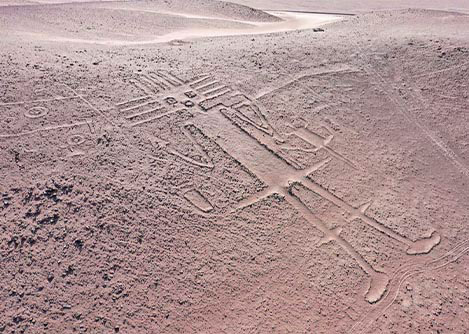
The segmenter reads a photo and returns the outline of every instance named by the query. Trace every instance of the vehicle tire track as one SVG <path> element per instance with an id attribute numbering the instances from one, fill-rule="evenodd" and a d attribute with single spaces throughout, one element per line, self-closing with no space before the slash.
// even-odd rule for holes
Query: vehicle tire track
<path id="1" fill-rule="evenodd" d="M 462 163 L 460 159 L 452 149 L 440 139 L 435 136 L 430 130 L 425 127 L 407 107 L 401 97 L 397 96 L 393 89 L 388 88 L 393 85 L 385 79 L 373 68 L 369 64 L 362 54 L 365 54 L 365 50 L 357 43 L 356 45 L 359 50 L 359 56 L 363 63 L 364 69 L 367 74 L 377 79 L 377 85 L 397 108 L 397 109 L 406 119 L 417 127 L 430 141 L 446 159 L 450 162 L 465 176 L 469 178 L 469 168 Z"/>
<path id="2" fill-rule="evenodd" d="M 391 279 L 388 290 L 382 300 L 379 302 L 374 310 L 363 317 L 351 327 L 347 334 L 365 334 L 372 324 L 388 310 L 395 302 L 398 296 L 403 283 L 413 276 L 433 271 L 439 270 L 456 261 L 465 254 L 469 252 L 469 239 L 460 243 L 445 254 L 436 259 L 431 260 L 421 263 L 412 263 L 402 266 L 396 271 Z"/>

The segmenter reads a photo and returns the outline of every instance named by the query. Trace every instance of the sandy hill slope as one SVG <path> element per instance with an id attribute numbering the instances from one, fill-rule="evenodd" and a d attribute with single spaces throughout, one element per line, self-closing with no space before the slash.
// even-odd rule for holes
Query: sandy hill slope
<path id="1" fill-rule="evenodd" d="M 281 17 L 283 22 L 250 8 L 204 1 L 162 3 L 158 1 L 5 6 L 0 11 L 0 333 L 49 334 L 53 333 L 198 334 L 276 334 L 469 333 L 469 222 L 469 15 L 444 11 L 406 9 L 363 13 L 315 28 L 317 16 Z M 231 35 L 185 35 L 183 39 L 162 41 L 159 37 L 191 31 L 229 31 Z"/>
<path id="2" fill-rule="evenodd" d="M 316 15 L 278 11 L 269 13 L 244 6 L 220 1 L 179 1 L 132 1 L 75 3 L 22 6 L 8 6 L 0 7 L 0 24 L 2 39 L 14 42 L 18 39 L 34 41 L 39 40 L 55 42 L 70 42 L 87 44 L 130 45 L 159 43 L 211 36 L 217 36 L 261 34 L 317 27 L 322 24 L 338 20 L 341 17 Z"/>
<path id="3" fill-rule="evenodd" d="M 448 10 L 469 12 L 469 3 L 465 0 L 448 0 L 444 1 L 424 0 L 308 0 L 310 1 L 294 0 L 232 0 L 232 2 L 242 4 L 256 8 L 266 9 L 285 10 L 291 9 L 294 10 L 319 11 L 324 12 L 345 12 L 354 13 L 367 12 L 375 10 L 395 10 L 411 8 L 422 9 Z"/>
<path id="4" fill-rule="evenodd" d="M 226 12 L 224 7 L 231 7 L 235 14 L 239 9 L 232 5 L 233 3 L 247 6 L 249 8 L 255 8 L 269 10 L 289 10 L 308 11 L 331 12 L 343 12 L 354 13 L 367 12 L 375 10 L 395 10 L 411 8 L 460 11 L 469 12 L 469 5 L 467 1 L 463 0 L 450 0 L 444 1 L 422 0 L 340 0 L 312 0 L 308 1 L 296 0 L 232 0 L 225 4 L 229 1 L 211 0 L 205 0 L 206 3 L 212 3 L 211 9 L 223 8 L 222 12 Z M 0 6 L 20 5 L 44 4 L 89 2 L 89 0 L 36 0 L 32 1 L 24 0 L 0 0 Z M 193 1 L 158 1 L 160 5 L 172 7 L 175 2 L 181 3 L 183 7 L 190 8 Z M 113 1 L 115 0 L 100 0 L 100 2 Z M 199 3 L 204 3 L 200 0 Z"/>
<path id="5" fill-rule="evenodd" d="M 28 5 L 32 5 L 37 4 L 36 2 L 23 0 L 1 0 L 0 3 L 0 7 L 3 6 L 13 6 Z"/>
<path id="6" fill-rule="evenodd" d="M 256 23 L 276 22 L 281 20 L 267 13 L 244 6 L 216 1 L 176 1 L 148 1 L 84 3 L 41 5 L 31 6 L 12 6 L 0 7 L 0 22 L 1 34 L 10 39 L 21 38 L 55 40 L 73 40 L 86 42 L 103 41 L 132 42 L 157 40 L 160 36 L 181 31 L 198 31 L 237 30 L 248 29 Z"/>

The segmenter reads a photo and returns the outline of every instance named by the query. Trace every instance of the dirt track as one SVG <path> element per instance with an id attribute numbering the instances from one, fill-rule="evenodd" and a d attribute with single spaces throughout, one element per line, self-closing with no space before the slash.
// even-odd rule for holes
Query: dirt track
<path id="1" fill-rule="evenodd" d="M 468 261 L 469 177 L 469 16 L 460 13 L 422 10 L 393 10 L 342 17 L 340 21 L 313 29 L 249 35 L 190 38 L 180 32 L 192 30 L 258 33 L 257 27 L 286 25 L 270 13 L 207 1 L 125 2 L 0 7 L 0 197 L 0 333 L 465 333 L 469 331 Z M 181 34 L 165 43 L 142 43 L 168 34 Z"/>

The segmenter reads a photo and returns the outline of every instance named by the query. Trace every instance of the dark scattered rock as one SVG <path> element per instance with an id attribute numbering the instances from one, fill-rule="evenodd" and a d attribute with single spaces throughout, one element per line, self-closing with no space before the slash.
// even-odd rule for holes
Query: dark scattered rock
<path id="1" fill-rule="evenodd" d="M 116 295 L 120 295 L 124 290 L 124 287 L 121 285 L 119 285 L 113 288 L 113 292 L 112 293 Z"/>
<path id="2" fill-rule="evenodd" d="M 5 199 L 3 201 L 3 208 L 7 208 L 10 204 L 9 200 Z"/>
<path id="3" fill-rule="evenodd" d="M 29 189 L 26 195 L 23 199 L 23 204 L 25 204 L 29 202 L 33 199 L 33 193 L 32 189 Z"/>
<path id="4" fill-rule="evenodd" d="M 54 278 L 54 275 L 51 273 L 49 273 L 47 279 L 50 284 L 53 280 Z"/>
<path id="5" fill-rule="evenodd" d="M 11 152 L 14 156 L 15 163 L 18 163 L 20 160 L 20 153 L 15 150 L 11 150 Z"/>
<path id="6" fill-rule="evenodd" d="M 323 32 L 326 31 L 322 28 L 313 28 L 313 32 Z"/>
<path id="7" fill-rule="evenodd" d="M 62 276 L 64 276 L 62 277 L 68 276 L 74 273 L 74 269 L 70 264 L 65 271 Z"/>
<path id="8" fill-rule="evenodd" d="M 150 286 L 150 288 L 154 289 L 158 289 L 158 287 L 160 283 L 160 279 L 158 277 Z"/>
<path id="9" fill-rule="evenodd" d="M 72 308 L 72 306 L 68 304 L 64 304 L 63 306 L 62 304 L 62 308 L 65 310 L 68 310 Z"/>
<path id="10" fill-rule="evenodd" d="M 21 316 L 14 316 L 16 317 L 12 317 L 14 318 L 12 319 L 15 324 L 18 324 L 24 321 L 25 319 Z"/>
<path id="11" fill-rule="evenodd" d="M 97 144 L 102 145 L 106 145 L 104 146 L 108 147 L 111 141 L 111 138 L 106 134 L 104 134 L 104 135 L 97 139 Z"/>
<path id="12" fill-rule="evenodd" d="M 20 293 L 20 295 L 17 291 L 13 290 L 9 292 L 9 296 L 12 297 L 17 297 L 22 298 L 24 295 L 24 293 Z"/>
<path id="13" fill-rule="evenodd" d="M 32 246 L 36 243 L 36 239 L 29 237 L 27 239 L 27 243 L 31 246 Z"/>
<path id="14" fill-rule="evenodd" d="M 66 195 L 70 193 L 73 189 L 73 185 L 62 185 L 55 183 L 54 182 L 54 186 L 55 186 L 57 190 L 59 190 L 62 195 Z"/>
<path id="15" fill-rule="evenodd" d="M 23 199 L 23 204 L 26 204 L 32 201 L 40 201 L 44 199 L 48 199 L 52 201 L 56 204 L 61 202 L 60 196 L 65 195 L 71 193 L 73 189 L 73 185 L 63 185 L 56 182 L 52 180 L 52 186 L 47 186 L 46 189 L 40 192 L 35 192 L 33 188 L 27 190 L 26 194 Z M 38 183 L 37 187 L 39 188 L 40 186 Z"/>
<path id="16" fill-rule="evenodd" d="M 81 251 L 84 245 L 84 242 L 82 240 L 78 239 L 74 241 L 74 245 L 77 249 Z"/>
<path id="17" fill-rule="evenodd" d="M 2 193 L 3 208 L 7 208 L 10 204 L 12 199 L 7 193 L 4 193 L 3 195 Z"/>
<path id="18" fill-rule="evenodd" d="M 26 212 L 25 217 L 26 218 L 30 218 L 35 219 L 41 212 L 41 208 L 40 210 L 41 205 L 39 204 L 37 204 L 34 211 L 31 210 L 33 209 L 30 209 Z"/>
<path id="19" fill-rule="evenodd" d="M 8 242 L 9 243 L 7 243 L 9 247 L 12 246 L 14 246 L 14 248 L 17 248 L 19 244 L 18 242 L 18 238 L 17 236 L 13 236 Z"/>
<path id="20" fill-rule="evenodd" d="M 56 189 L 50 188 L 48 188 L 44 191 L 43 196 L 51 200 L 56 203 L 57 203 L 61 200 L 57 198 L 57 194 L 58 190 Z"/>
<path id="21" fill-rule="evenodd" d="M 55 214 L 52 216 L 41 219 L 38 223 L 42 225 L 53 225 L 57 223 L 59 219 L 59 218 L 58 214 Z"/>

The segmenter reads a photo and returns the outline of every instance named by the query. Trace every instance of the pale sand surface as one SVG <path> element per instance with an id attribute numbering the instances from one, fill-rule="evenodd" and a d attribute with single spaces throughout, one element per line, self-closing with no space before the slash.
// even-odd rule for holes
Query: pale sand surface
<path id="1" fill-rule="evenodd" d="M 7 38 L 13 39 L 20 38 L 35 40 L 113 45 L 131 45 L 165 43 L 170 41 L 206 37 L 215 37 L 264 34 L 315 28 L 340 20 L 340 16 L 278 11 L 266 12 L 266 18 L 270 14 L 271 21 L 258 20 L 248 16 L 246 20 L 234 17 L 211 15 L 203 15 L 186 12 L 176 12 L 177 8 L 167 6 L 162 8 L 149 2 L 138 3 L 134 5 L 130 3 L 109 2 L 104 4 L 95 3 L 82 5 L 78 4 L 50 7 L 38 6 L 25 9 L 24 13 L 17 13 L 16 8 L 4 14 L 5 23 L 1 24 L 5 32 L 9 31 Z M 100 38 L 96 39 L 96 26 L 100 26 L 99 19 L 106 20 L 111 15 L 118 16 L 127 22 L 121 26 L 114 26 L 105 33 L 98 31 Z M 71 18 L 83 15 L 89 15 L 90 24 L 86 26 L 81 23 L 73 30 L 69 20 L 65 19 L 67 16 Z M 62 18 L 52 22 L 40 19 L 54 14 Z M 14 21 L 19 21 L 23 17 L 21 27 L 14 25 Z M 134 19 L 142 22 L 142 26 L 133 24 Z M 156 22 L 148 31 L 147 27 L 151 22 Z M 84 35 L 90 35 L 86 38 L 80 38 Z"/>
<path id="2" fill-rule="evenodd" d="M 86 43 L 112 45 L 134 45 L 164 43 L 176 40 L 185 40 L 197 38 L 210 37 L 236 36 L 266 34 L 316 28 L 326 24 L 335 22 L 341 19 L 339 16 L 318 14 L 287 12 L 281 11 L 274 11 L 270 12 L 266 12 L 282 19 L 282 21 L 269 23 L 263 22 L 247 21 L 224 19 L 185 14 L 175 14 L 168 12 L 161 13 L 153 12 L 152 13 L 174 16 L 179 16 L 190 19 L 210 20 L 211 21 L 215 20 L 226 24 L 227 27 L 222 27 L 218 29 L 210 28 L 195 28 L 183 29 L 173 32 L 151 39 L 146 39 L 136 38 L 132 41 L 128 40 L 106 39 L 81 39 L 75 38 L 57 37 L 46 34 L 32 33 L 26 33 L 33 38 L 42 39 L 51 41 L 64 42 Z M 234 23 L 241 23 L 243 26 L 239 28 L 227 28 Z"/>
<path id="3" fill-rule="evenodd" d="M 0 333 L 27 333 L 272 334 L 469 333 L 469 112 L 469 15 L 441 10 L 397 9 L 370 12 L 386 7 L 384 1 L 268 2 L 281 11 L 261 11 L 266 1 L 249 2 L 250 7 L 210 0 L 169 0 L 1 6 L 0 20 Z M 444 9 L 465 4 L 455 0 L 444 2 L 417 1 L 414 5 Z M 321 15 L 293 11 L 349 12 L 355 4 L 359 16 Z M 394 1 L 393 6 L 408 8 L 410 2 Z"/>
<path id="4" fill-rule="evenodd" d="M 231 2 L 242 4 L 256 8 L 267 10 L 284 10 L 289 9 L 309 11 L 349 13 L 359 13 L 380 10 L 399 10 L 411 8 L 458 11 L 469 12 L 469 3 L 465 0 L 447 0 L 443 1 L 427 0 L 351 0 L 347 1 L 339 0 L 311 0 L 307 1 L 299 0 L 292 0 L 288 1 L 282 0 L 234 0 Z"/>

